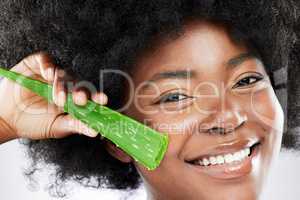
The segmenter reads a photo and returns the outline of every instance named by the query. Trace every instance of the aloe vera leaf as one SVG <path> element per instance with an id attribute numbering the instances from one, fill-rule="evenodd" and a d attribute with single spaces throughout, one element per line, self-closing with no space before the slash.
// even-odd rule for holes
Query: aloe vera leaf
<path id="1" fill-rule="evenodd" d="M 89 100 L 85 106 L 81 106 L 75 105 L 70 94 L 68 94 L 66 103 L 63 110 L 75 118 L 85 123 L 106 138 L 110 140 L 140 163 L 144 165 L 148 170 L 152 170 L 158 167 L 167 149 L 168 143 L 168 138 L 166 134 L 162 134 L 127 116 L 113 110 L 105 106 L 97 104 Z M 30 90 L 38 95 L 43 97 L 50 102 L 53 102 L 52 95 L 52 86 L 46 83 L 26 77 L 18 73 L 0 68 L 0 75 L 10 79 Z"/>

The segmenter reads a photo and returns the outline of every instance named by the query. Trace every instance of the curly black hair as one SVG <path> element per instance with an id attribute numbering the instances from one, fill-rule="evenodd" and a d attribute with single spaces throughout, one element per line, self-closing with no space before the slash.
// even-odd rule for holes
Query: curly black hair
<path id="1" fill-rule="evenodd" d="M 300 110 L 300 89 L 296 76 L 300 75 L 299 52 L 300 48 L 299 35 L 299 0 L 244 0 L 151 0 L 143 1 L 129 0 L 125 1 L 117 0 L 67 0 L 61 1 L 43 0 L 1 0 L 0 5 L 0 65 L 9 67 L 14 65 L 24 57 L 34 52 L 45 51 L 52 55 L 58 65 L 73 72 L 81 79 L 88 80 L 100 89 L 98 73 L 101 69 L 116 69 L 127 70 L 134 65 L 138 54 L 150 46 L 156 36 L 177 38 L 181 33 L 185 20 L 189 18 L 210 19 L 232 25 L 232 35 L 238 39 L 248 41 L 259 53 L 272 80 L 272 84 L 276 91 L 284 89 L 288 91 L 287 106 L 287 128 L 284 134 L 284 147 L 299 148 L 299 138 Z M 140 185 L 141 179 L 133 165 L 120 162 L 107 153 L 101 141 L 78 135 L 74 135 L 63 139 L 56 140 L 52 139 L 27 142 L 28 152 L 33 162 L 32 173 L 37 163 L 42 162 L 56 166 L 56 176 L 58 184 L 68 180 L 75 180 L 86 186 L 103 187 L 118 189 L 135 189 Z M 103 78 L 105 84 L 102 89 L 109 97 L 109 107 L 116 109 L 120 107 L 123 85 L 120 76 L 112 75 Z M 288 81 L 276 84 L 274 72 L 284 68 L 288 73 Z M 97 181 L 91 184 L 92 177 Z"/>

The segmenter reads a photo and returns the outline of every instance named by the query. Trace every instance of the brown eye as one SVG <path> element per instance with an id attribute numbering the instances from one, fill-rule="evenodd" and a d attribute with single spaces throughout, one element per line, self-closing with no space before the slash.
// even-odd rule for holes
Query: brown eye
<path id="1" fill-rule="evenodd" d="M 170 93 L 172 94 L 168 94 L 159 99 L 159 101 L 155 103 L 161 103 L 176 102 L 189 98 L 190 98 L 190 97 L 184 94 L 178 93 Z"/>
<path id="2" fill-rule="evenodd" d="M 239 87 L 243 87 L 254 84 L 255 83 L 263 79 L 263 77 L 257 76 L 252 76 L 254 75 L 250 76 L 244 78 L 239 81 L 237 81 L 239 82 L 232 87 L 234 88 Z"/>

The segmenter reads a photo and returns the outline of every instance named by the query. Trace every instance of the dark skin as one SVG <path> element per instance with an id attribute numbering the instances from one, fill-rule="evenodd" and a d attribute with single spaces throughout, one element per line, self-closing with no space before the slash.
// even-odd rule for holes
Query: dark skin
<path id="1" fill-rule="evenodd" d="M 244 43 L 237 44 L 231 39 L 225 26 L 211 22 L 197 20 L 186 23 L 183 36 L 171 41 L 161 38 L 157 39 L 153 49 L 149 50 L 141 55 L 129 74 L 133 82 L 133 88 L 127 88 L 124 104 L 128 103 L 128 108 L 123 113 L 149 125 L 162 133 L 169 134 L 169 144 L 165 157 L 157 169 L 150 171 L 135 161 L 121 150 L 110 142 L 105 143 L 109 153 L 123 162 L 133 162 L 146 185 L 149 200 L 175 200 L 179 199 L 200 200 L 215 200 L 226 199 L 249 200 L 258 199 L 272 162 L 279 152 L 283 130 L 283 111 L 279 103 L 262 62 L 254 56 Z M 34 139 L 53 138 L 62 138 L 75 131 L 65 124 L 70 117 L 59 118 L 53 122 L 54 116 L 60 116 L 61 110 L 56 108 L 46 123 L 53 124 L 45 134 L 41 135 L 36 131 L 28 129 L 27 135 L 21 135 L 19 130 L 25 130 L 21 125 L 17 126 L 9 120 L 9 112 L 1 113 L 2 125 L 10 135 L 0 134 L 0 142 L 5 142 L 11 139 L 23 137 Z M 253 145 L 253 140 L 257 144 L 250 156 L 238 162 L 224 164 L 197 167 L 188 161 L 195 159 L 234 152 L 248 145 Z M 108 100 L 104 93 L 88 94 L 78 90 L 74 95 L 74 101 L 83 106 L 90 95 L 95 102 L 105 105 Z M 56 102 L 57 107 L 64 104 L 64 95 L 57 95 L 63 90 L 58 81 L 40 72 L 40 78 L 53 82 L 57 89 Z M 86 134 L 87 127 L 80 125 L 77 131 L 94 137 L 95 133 Z M 5 91 L 6 85 L 2 82 L 2 91 Z M 9 87 L 14 85 L 7 82 Z M 132 91 L 136 92 L 130 97 Z"/>
<path id="2" fill-rule="evenodd" d="M 273 158 L 277 156 L 280 148 L 283 129 L 283 111 L 275 94 L 263 65 L 256 57 L 250 55 L 246 56 L 250 52 L 246 45 L 234 43 L 230 38 L 225 28 L 210 22 L 200 21 L 186 23 L 184 35 L 174 41 L 168 42 L 161 40 L 154 51 L 149 51 L 140 58 L 131 74 L 135 88 L 135 94 L 134 99 L 125 113 L 141 122 L 147 120 L 149 125 L 162 132 L 169 133 L 170 143 L 166 155 L 160 166 L 155 171 L 149 171 L 116 149 L 110 152 L 118 159 L 134 163 L 145 183 L 148 193 L 149 199 L 155 200 L 170 199 L 208 200 L 233 199 L 253 200 L 258 198 Z M 224 174 L 216 177 L 214 172 L 197 171 L 184 160 L 200 155 L 208 155 L 220 146 L 228 146 L 248 139 L 259 140 L 261 143 L 257 154 L 250 164 L 236 174 Z M 188 69 L 195 72 L 188 80 L 183 73 L 177 75 L 154 75 L 168 71 L 183 71 Z M 216 126 L 224 128 L 229 133 L 222 134 L 218 133 L 210 134 L 205 133 L 205 130 Z M 249 78 L 242 84 L 241 79 L 246 78 L 252 75 L 258 75 L 265 78 L 261 80 Z M 203 127 L 193 132 L 191 126 Z M 147 85 L 151 79 L 150 86 L 143 87 L 140 85 Z M 165 101 L 159 101 L 160 97 Z M 182 127 L 173 125 L 182 125 Z"/>

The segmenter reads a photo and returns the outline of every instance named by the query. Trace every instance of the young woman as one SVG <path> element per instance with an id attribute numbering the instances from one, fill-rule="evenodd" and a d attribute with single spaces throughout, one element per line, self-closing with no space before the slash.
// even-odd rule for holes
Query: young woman
<path id="1" fill-rule="evenodd" d="M 53 95 L 55 104 L 50 105 L 41 98 L 5 79 L 0 82 L 0 95 L 1 101 L 0 114 L 1 120 L 0 139 L 1 143 L 18 138 L 29 138 L 28 149 L 34 163 L 43 162 L 57 165 L 57 179 L 64 181 L 72 179 L 88 186 L 88 180 L 95 176 L 99 187 L 108 187 L 118 189 L 135 189 L 143 182 L 147 188 L 148 199 L 155 200 L 175 199 L 204 200 L 235 199 L 258 199 L 261 192 L 270 167 L 279 153 L 284 131 L 284 114 L 274 90 L 273 72 L 282 67 L 295 67 L 295 52 L 297 37 L 295 29 L 299 6 L 293 1 L 280 1 L 130 1 L 126 2 L 110 1 L 55 1 L 5 2 L 1 3 L 1 8 L 7 10 L 3 15 L 1 31 L 1 62 L 3 66 L 12 66 L 11 70 L 45 81 L 54 85 Z M 96 102 L 113 108 L 163 133 L 168 134 L 170 142 L 165 156 L 159 167 L 151 172 L 106 139 L 100 138 L 96 132 L 68 115 L 62 111 L 69 83 L 73 83 L 72 92 L 75 103 L 83 106 L 89 98 Z M 292 140 L 285 140 L 287 145 L 292 146 L 291 141 L 296 141 L 296 137 Z M 87 90 L 94 87 L 98 88 L 98 92 Z M 25 56 L 38 51 L 44 52 Z"/>

